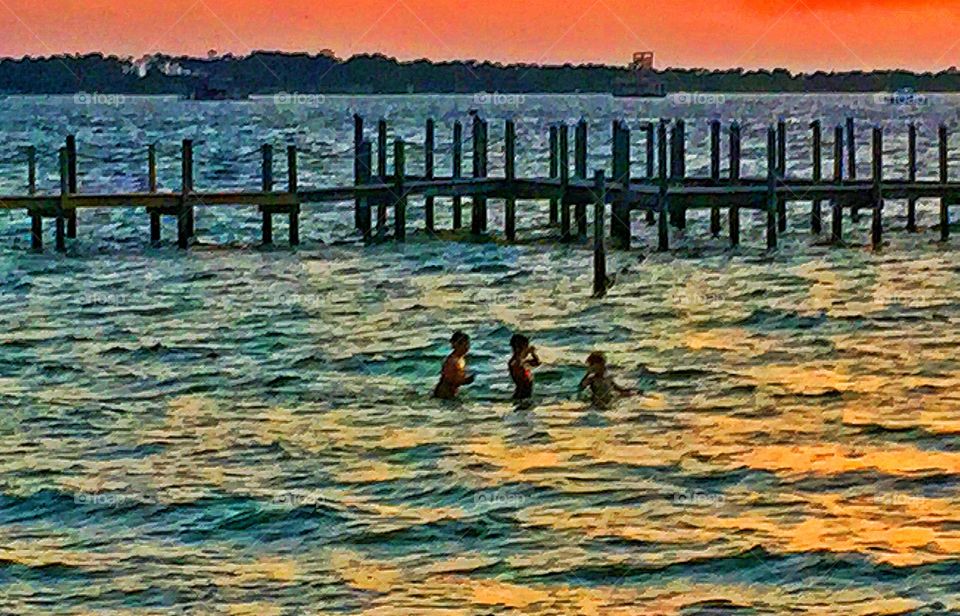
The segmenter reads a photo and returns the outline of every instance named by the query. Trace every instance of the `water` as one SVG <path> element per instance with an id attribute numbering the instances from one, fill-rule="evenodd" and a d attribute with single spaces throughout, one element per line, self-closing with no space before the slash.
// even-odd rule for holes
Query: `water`
<path id="1" fill-rule="evenodd" d="M 351 242 L 351 204 L 305 207 L 302 248 L 258 250 L 259 216 L 254 208 L 200 209 L 197 246 L 187 254 L 169 246 L 147 249 L 144 211 L 81 211 L 78 239 L 67 257 L 29 254 L 29 219 L 21 212 L 0 214 L 0 437 L 0 613 L 733 614 L 941 614 L 960 609 L 960 445 L 956 247 L 935 242 L 936 204 L 920 202 L 920 234 L 906 235 L 903 202 L 888 204 L 885 250 L 868 250 L 869 218 L 845 228 L 851 247 L 831 250 L 806 234 L 807 205 L 791 205 L 789 230 L 776 255 L 763 254 L 763 221 L 745 213 L 743 245 L 736 253 L 707 237 L 705 216 L 698 212 L 669 255 L 654 253 L 654 231 L 634 220 L 635 251 L 610 255 L 617 282 L 605 301 L 590 300 L 590 248 L 548 244 L 544 204 L 522 202 L 517 215 L 521 245 L 448 242 L 412 232 L 408 245 L 362 248 Z M 83 191 L 144 187 L 145 143 L 160 142 L 162 185 L 176 188 L 179 165 L 174 146 L 184 137 L 197 139 L 197 188 L 258 187 L 260 141 L 301 145 L 301 186 L 331 184 L 350 175 L 351 112 L 389 119 L 414 144 L 427 114 L 438 117 L 439 168 L 449 164 L 449 123 L 477 104 L 473 97 L 330 98 L 306 106 L 130 99 L 117 106 L 77 105 L 73 99 L 7 99 L 0 110 L 5 156 L 32 142 L 41 152 L 41 190 L 57 186 L 55 151 L 64 133 L 79 135 Z M 605 164 L 612 118 L 687 117 L 692 173 L 706 172 L 707 120 L 745 118 L 744 174 L 763 174 L 766 123 L 782 115 L 790 121 L 791 172 L 809 173 L 806 122 L 818 116 L 831 128 L 853 109 L 863 119 L 861 174 L 869 173 L 867 122 L 884 122 L 889 175 L 902 172 L 908 119 L 919 122 L 922 177 L 936 173 L 935 125 L 957 122 L 956 97 L 935 97 L 924 107 L 877 105 L 870 96 L 727 97 L 713 105 L 618 101 L 601 97 L 527 97 L 507 105 L 480 107 L 491 120 L 517 116 L 521 174 L 546 173 L 546 125 L 559 119 L 591 118 L 591 168 Z M 473 335 L 470 368 L 479 376 L 458 404 L 440 404 L 428 398 L 453 329 Z M 606 350 L 618 381 L 645 392 L 604 411 L 592 410 L 575 394 L 587 353 Z M 509 336 L 516 330 L 530 335 L 546 364 L 537 373 L 538 402 L 529 410 L 512 407 L 506 369 Z M 23 192 L 24 166 L 12 161 L 3 167 L 1 193 Z M 501 126 L 491 123 L 494 174 L 502 168 Z M 491 229 L 502 229 L 500 203 L 491 203 Z M 422 228 L 422 209 L 413 202 L 409 229 Z M 449 228 L 450 207 L 438 201 L 438 224 Z M 417 170 L 423 156 L 411 149 L 409 167 Z M 825 173 L 833 132 L 825 129 Z"/>

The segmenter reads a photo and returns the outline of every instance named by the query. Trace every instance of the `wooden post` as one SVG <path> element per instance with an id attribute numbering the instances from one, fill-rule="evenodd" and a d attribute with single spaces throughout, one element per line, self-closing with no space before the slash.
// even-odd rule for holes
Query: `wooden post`
<path id="1" fill-rule="evenodd" d="M 387 124 L 385 119 L 379 119 L 378 126 L 377 173 L 381 183 L 386 183 L 387 169 L 387 149 L 388 145 Z M 378 232 L 386 227 L 387 223 L 387 203 L 382 199 L 377 201 L 377 228 Z"/>
<path id="2" fill-rule="evenodd" d="M 559 138 L 558 127 L 555 125 L 551 125 L 549 131 L 549 146 L 550 150 L 549 157 L 549 175 L 551 179 L 555 179 L 559 177 Z M 559 212 L 559 201 L 556 199 L 551 199 L 549 203 L 549 224 L 552 226 L 558 224 Z"/>
<path id="3" fill-rule="evenodd" d="M 711 166 L 710 171 L 712 182 L 719 184 L 721 163 L 720 157 L 721 139 L 721 125 L 719 120 L 713 120 L 710 125 Z M 721 228 L 721 219 L 719 206 L 715 206 L 711 208 L 710 217 L 710 234 L 715 238 L 719 236 Z"/>
<path id="4" fill-rule="evenodd" d="M 424 153 L 425 179 L 430 180 L 434 179 L 435 135 L 435 124 L 433 118 L 428 118 L 426 122 L 425 132 Z M 424 198 L 425 218 L 425 228 L 428 233 L 432 234 L 435 230 L 435 200 L 433 196 L 429 196 Z"/>
<path id="5" fill-rule="evenodd" d="M 618 120 L 613 122 L 613 139 L 612 143 L 613 169 L 613 181 L 621 185 L 620 196 L 613 202 L 611 222 L 611 237 L 618 246 L 623 249 L 629 249 L 631 240 L 631 227 L 630 223 L 631 213 L 630 193 L 631 163 L 630 132 L 623 122 Z"/>
<path id="6" fill-rule="evenodd" d="M 488 175 L 488 155 L 489 133 L 489 125 L 486 120 L 481 123 L 482 146 L 481 153 L 481 177 L 486 178 Z M 487 197 L 479 199 L 481 212 L 481 229 L 483 233 L 487 233 L 488 225 Z"/>
<path id="7" fill-rule="evenodd" d="M 66 148 L 61 148 L 59 153 L 60 171 L 60 202 L 58 208 L 55 226 L 55 245 L 56 251 L 62 253 L 66 251 L 65 240 L 65 214 L 68 205 L 69 187 L 69 156 Z"/>
<path id="8" fill-rule="evenodd" d="M 658 201 L 658 251 L 664 252 L 669 250 L 669 222 L 668 218 L 670 213 L 668 191 L 669 182 L 667 166 L 667 133 L 666 122 L 661 120 L 658 127 L 657 139 L 658 153 L 658 184 L 659 188 Z"/>
<path id="9" fill-rule="evenodd" d="M 847 176 L 849 180 L 857 180 L 856 143 L 856 135 L 854 119 L 849 116 L 846 120 L 847 160 Z M 855 222 L 859 221 L 859 207 L 851 206 L 851 221 Z"/>
<path id="10" fill-rule="evenodd" d="M 405 242 L 406 238 L 406 214 L 407 198 L 405 188 L 405 142 L 401 139 L 397 139 L 394 144 L 394 173 L 395 177 L 394 190 L 394 200 L 395 228 L 394 233 L 396 241 Z"/>
<path id="11" fill-rule="evenodd" d="M 578 180 L 587 180 L 588 140 L 588 128 L 587 121 L 581 118 L 576 127 L 575 136 L 575 175 Z M 581 201 L 575 204 L 575 218 L 577 225 L 577 234 L 579 238 L 584 239 L 587 237 L 587 205 Z"/>
<path id="12" fill-rule="evenodd" d="M 822 180 L 822 128 L 820 120 L 815 120 L 811 123 L 812 137 L 812 154 L 813 160 L 812 179 L 814 183 L 819 184 Z M 819 235 L 822 231 L 822 201 L 819 199 L 814 199 L 812 203 L 810 227 L 812 234 Z"/>
<path id="13" fill-rule="evenodd" d="M 463 127 L 461 121 L 456 121 L 453 128 L 453 161 L 452 178 L 459 179 L 462 175 L 462 147 Z M 458 196 L 454 196 L 452 204 L 453 209 L 452 218 L 452 226 L 453 230 L 459 230 L 462 226 L 462 198 Z"/>
<path id="14" fill-rule="evenodd" d="M 356 185 L 360 186 L 370 184 L 373 173 L 372 148 L 371 142 L 365 140 L 360 143 L 358 155 L 358 175 L 356 179 Z M 372 234 L 372 220 L 371 205 L 372 199 L 368 196 L 358 198 L 360 205 L 360 229 L 365 241 L 370 241 Z"/>
<path id="15" fill-rule="evenodd" d="M 36 252 L 41 252 L 43 244 L 42 231 L 42 218 L 35 210 L 30 210 L 31 224 L 31 249 Z M 32 197 L 36 192 L 36 147 L 32 145 L 27 147 L 28 177 L 28 192 Z"/>
<path id="16" fill-rule="evenodd" d="M 842 126 L 835 127 L 834 142 L 834 183 L 838 185 L 842 185 L 843 177 L 844 132 Z M 832 202 L 831 223 L 831 243 L 838 244 L 842 242 L 842 214 L 843 201 L 840 197 L 835 197 Z"/>
<path id="17" fill-rule="evenodd" d="M 882 129 L 878 126 L 874 126 L 872 136 L 872 152 L 873 206 L 872 210 L 871 231 L 872 249 L 877 250 L 882 246 L 882 210 L 883 206 L 882 189 L 883 140 L 882 135 Z"/>
<path id="18" fill-rule="evenodd" d="M 777 157 L 777 130 L 773 127 L 768 127 L 767 136 L 767 178 L 766 223 L 767 250 L 776 250 L 778 229 L 777 220 L 777 210 L 778 202 L 776 191 L 778 170 Z"/>
<path id="19" fill-rule="evenodd" d="M 507 120 L 505 124 L 505 178 L 511 191 L 513 190 L 513 183 L 515 179 L 516 136 L 514 120 Z M 516 199 L 511 196 L 506 200 L 505 207 L 505 231 L 506 239 L 511 242 L 516 241 Z"/>
<path id="20" fill-rule="evenodd" d="M 911 122 L 908 127 L 908 181 L 912 183 L 916 181 L 917 171 L 916 127 L 915 123 Z M 916 232 L 916 205 L 917 199 L 913 197 L 909 197 L 907 207 L 907 225 L 906 230 L 909 232 Z"/>
<path id="21" fill-rule="evenodd" d="M 482 119 L 476 114 L 473 119 L 472 130 L 472 145 L 473 177 L 478 178 L 482 177 L 482 164 L 483 132 Z M 471 220 L 471 233 L 475 235 L 479 235 L 483 232 L 481 199 L 478 197 L 473 197 L 472 201 Z"/>
<path id="22" fill-rule="evenodd" d="M 948 137 L 946 125 L 941 124 L 938 129 L 939 171 L 939 178 L 941 183 L 945 186 L 948 181 Z M 940 237 L 941 241 L 945 241 L 949 238 L 950 228 L 950 223 L 948 202 L 945 196 L 940 199 L 939 215 L 940 221 Z"/>
<path id="23" fill-rule="evenodd" d="M 776 167 L 777 170 L 776 177 L 781 181 L 786 177 L 786 124 L 784 120 L 780 119 L 777 124 L 776 143 L 777 150 Z M 778 230 L 781 234 L 786 231 L 787 223 L 786 199 L 782 197 L 777 197 L 777 216 Z"/>
<path id="24" fill-rule="evenodd" d="M 571 223 L 570 210 L 567 195 L 569 184 L 570 174 L 569 163 L 569 128 L 567 124 L 564 124 L 559 127 L 559 169 L 561 190 L 560 213 L 560 227 L 561 241 L 566 242 L 570 241 L 571 237 Z"/>
<path id="25" fill-rule="evenodd" d="M 155 144 L 148 145 L 148 190 L 152 193 L 156 193 L 158 189 L 156 148 Z M 150 223 L 150 242 L 152 246 L 159 246 L 161 241 L 161 213 L 159 208 L 151 208 L 149 211 Z"/>
<path id="26" fill-rule="evenodd" d="M 645 177 L 652 182 L 656 175 L 655 160 L 656 153 L 655 132 L 655 128 L 653 122 L 647 122 L 644 127 L 645 131 Z M 648 209 L 646 213 L 646 221 L 649 226 L 656 224 L 656 217 L 655 213 L 652 209 Z"/>
<path id="27" fill-rule="evenodd" d="M 273 192 L 273 146 L 265 143 L 262 147 L 262 185 L 261 190 L 266 193 Z M 272 215 L 269 209 L 261 206 L 262 220 L 262 241 L 263 245 L 269 245 L 273 243 L 272 234 Z"/>
<path id="28" fill-rule="evenodd" d="M 296 145 L 288 145 L 287 152 L 288 190 L 290 194 L 296 195 L 299 189 L 298 182 L 298 151 Z M 299 201 L 296 205 L 292 206 L 289 213 L 289 245 L 295 246 L 300 244 L 299 222 L 300 206 Z"/>
<path id="29" fill-rule="evenodd" d="M 68 190 L 71 195 L 78 193 L 78 175 L 77 152 L 76 137 L 73 135 L 68 135 L 66 139 L 66 145 L 68 160 Z M 77 214 L 75 208 L 71 208 L 67 213 L 67 222 L 66 237 L 72 239 L 76 238 L 77 234 Z"/>
<path id="30" fill-rule="evenodd" d="M 678 181 L 682 183 L 685 177 L 685 121 L 682 119 L 677 119 L 671 131 L 671 158 L 670 175 L 671 179 Z M 671 211 L 671 219 L 675 227 L 679 229 L 685 229 L 686 225 L 686 208 L 679 206 Z"/>
<path id="31" fill-rule="evenodd" d="M 354 184 L 358 185 L 360 177 L 360 148 L 363 142 L 364 124 L 363 118 L 358 114 L 354 114 L 353 118 L 354 124 Z M 362 231 L 361 216 L 361 199 L 356 197 L 354 207 L 355 229 Z"/>
<path id="32" fill-rule="evenodd" d="M 595 195 L 594 214 L 594 270 L 593 293 L 594 297 L 599 298 L 605 296 L 607 288 L 606 259 L 606 253 L 604 243 L 604 215 L 606 198 L 604 170 L 596 170 L 594 184 Z"/>
<path id="33" fill-rule="evenodd" d="M 193 190 L 192 179 L 192 141 L 186 138 L 182 143 L 181 172 L 182 183 L 181 192 L 181 201 L 178 216 L 178 248 L 183 249 L 188 248 L 191 235 L 190 222 L 190 211 L 193 207 L 189 205 L 189 198 L 190 194 Z"/>
<path id="34" fill-rule="evenodd" d="M 735 185 L 739 183 L 741 170 L 741 130 L 738 123 L 733 122 L 730 127 L 729 131 L 730 141 L 730 176 L 731 184 Z M 740 222 L 739 207 L 733 204 L 729 209 L 729 227 L 731 248 L 739 245 L 740 239 Z"/>

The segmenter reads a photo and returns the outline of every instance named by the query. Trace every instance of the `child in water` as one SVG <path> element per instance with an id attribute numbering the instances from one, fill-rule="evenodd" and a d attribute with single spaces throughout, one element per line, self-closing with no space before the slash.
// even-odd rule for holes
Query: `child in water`
<path id="1" fill-rule="evenodd" d="M 534 347 L 530 345 L 529 339 L 524 335 L 516 334 L 511 339 L 510 343 L 513 353 L 508 363 L 509 373 L 515 385 L 514 400 L 527 400 L 531 398 L 533 393 L 533 380 L 532 368 L 539 367 L 541 363 Z"/>
<path id="2" fill-rule="evenodd" d="M 606 356 L 601 352 L 592 352 L 586 360 L 587 372 L 580 384 L 580 390 L 590 387 L 592 404 L 599 408 L 606 408 L 613 402 L 615 395 L 626 397 L 633 396 L 634 392 L 620 386 L 614 382 L 613 378 L 606 373 Z"/>
<path id="3" fill-rule="evenodd" d="M 434 397 L 449 400 L 456 398 L 460 387 L 474 382 L 474 376 L 466 374 L 466 356 L 470 347 L 469 337 L 461 331 L 456 331 L 450 339 L 452 351 L 443 363 L 440 380 L 434 391 Z"/>

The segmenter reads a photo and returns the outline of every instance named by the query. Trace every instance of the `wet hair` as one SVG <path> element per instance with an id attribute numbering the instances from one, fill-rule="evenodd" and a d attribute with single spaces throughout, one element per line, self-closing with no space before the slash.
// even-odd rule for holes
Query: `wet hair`
<path id="1" fill-rule="evenodd" d="M 591 366 L 598 365 L 606 366 L 606 358 L 603 352 L 596 351 L 589 354 L 586 363 Z"/>
<path id="2" fill-rule="evenodd" d="M 451 336 L 450 340 L 450 344 L 455 346 L 463 342 L 469 342 L 469 336 L 463 332 L 458 330 Z"/>
<path id="3" fill-rule="evenodd" d="M 512 336 L 510 342 L 510 346 L 514 351 L 518 351 L 529 346 L 530 344 L 529 338 L 521 334 L 516 334 Z"/>

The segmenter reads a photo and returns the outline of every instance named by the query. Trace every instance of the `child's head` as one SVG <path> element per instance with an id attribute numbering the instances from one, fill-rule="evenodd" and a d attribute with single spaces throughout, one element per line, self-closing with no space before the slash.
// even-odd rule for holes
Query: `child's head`
<path id="1" fill-rule="evenodd" d="M 586 361 L 589 370 L 593 372 L 601 373 L 605 371 L 606 365 L 606 358 L 603 352 L 595 351 L 589 355 Z"/>
<path id="2" fill-rule="evenodd" d="M 461 354 L 465 354 L 469 350 L 470 342 L 469 336 L 463 332 L 458 330 L 452 336 L 450 340 L 451 347 L 457 352 Z"/>
<path id="3" fill-rule="evenodd" d="M 521 334 L 516 334 L 511 337 L 510 345 L 514 353 L 518 354 L 522 352 L 530 346 L 529 338 Z"/>

